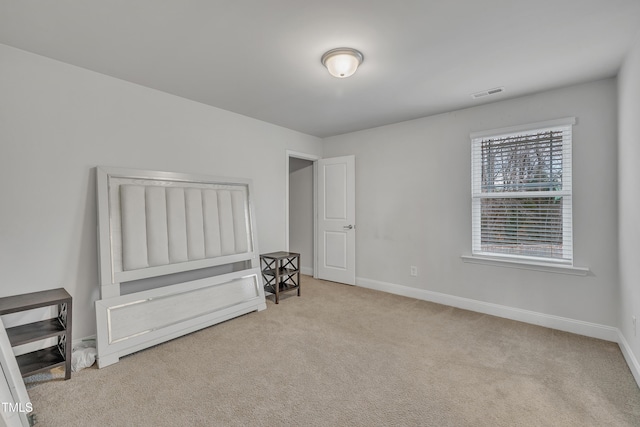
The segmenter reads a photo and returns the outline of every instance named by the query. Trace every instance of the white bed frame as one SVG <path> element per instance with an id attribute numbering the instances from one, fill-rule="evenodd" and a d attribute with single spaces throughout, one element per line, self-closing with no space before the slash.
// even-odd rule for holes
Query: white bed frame
<path id="1" fill-rule="evenodd" d="M 96 172 L 97 184 L 99 257 L 101 297 L 96 303 L 97 342 L 98 364 L 100 368 L 116 363 L 123 356 L 249 312 L 267 308 L 261 279 L 255 218 L 252 200 L 253 190 L 251 180 L 104 167 L 97 167 Z M 132 281 L 144 280 L 150 289 L 131 293 L 126 290 Z M 183 277 L 193 270 L 214 274 L 197 280 L 188 280 Z M 162 279 L 173 279 L 172 284 L 163 287 Z M 218 269 L 201 270 L 214 267 Z"/>

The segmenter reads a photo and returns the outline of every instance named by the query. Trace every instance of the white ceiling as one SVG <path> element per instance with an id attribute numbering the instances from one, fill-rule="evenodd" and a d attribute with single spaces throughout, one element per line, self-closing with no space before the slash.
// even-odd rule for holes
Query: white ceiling
<path id="1" fill-rule="evenodd" d="M 383 125 L 567 85 L 616 75 L 623 58 L 640 29 L 640 0 L 212 0 L 0 0 L 0 43 L 29 51 L 125 80 L 320 137 L 324 137 Z M 349 79 L 333 79 L 319 61 L 325 50 L 344 46 L 358 48 L 366 58 L 357 73 Z M 505 93 L 475 101 L 469 94 L 503 85 Z"/>

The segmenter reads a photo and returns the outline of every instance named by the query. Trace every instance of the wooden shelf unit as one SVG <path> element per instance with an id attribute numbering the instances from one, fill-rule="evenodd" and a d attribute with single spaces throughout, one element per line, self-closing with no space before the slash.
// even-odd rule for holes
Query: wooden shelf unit
<path id="1" fill-rule="evenodd" d="M 260 255 L 261 261 L 261 268 L 265 291 L 275 294 L 275 303 L 279 305 L 279 293 L 297 289 L 297 295 L 300 296 L 300 253 L 284 252 L 281 251 Z"/>
<path id="2" fill-rule="evenodd" d="M 24 354 L 16 357 L 17 362 L 23 377 L 28 376 L 60 366 L 65 366 L 65 379 L 71 379 L 71 365 L 72 343 L 71 331 L 72 323 L 72 297 L 62 288 L 50 290 L 0 298 L 0 316 L 44 307 L 57 306 L 57 313 L 56 317 L 23 325 L 7 328 L 6 332 L 12 347 L 57 337 L 58 341 L 57 345 Z"/>

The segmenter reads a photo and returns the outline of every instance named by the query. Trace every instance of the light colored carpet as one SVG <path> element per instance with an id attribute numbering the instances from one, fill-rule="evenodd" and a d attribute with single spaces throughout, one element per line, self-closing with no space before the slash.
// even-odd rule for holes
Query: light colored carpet
<path id="1" fill-rule="evenodd" d="M 269 299 L 267 310 L 237 318 L 124 358 L 118 364 L 102 369 L 90 368 L 73 374 L 70 381 L 57 380 L 37 383 L 29 391 L 40 426 L 459 426 L 640 426 L 640 394 L 617 344 L 362 288 L 315 280 L 304 276 L 301 298 L 290 292 L 277 306 Z"/>

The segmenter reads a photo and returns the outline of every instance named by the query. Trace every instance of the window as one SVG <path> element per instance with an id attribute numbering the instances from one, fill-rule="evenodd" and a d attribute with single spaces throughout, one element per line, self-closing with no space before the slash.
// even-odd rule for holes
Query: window
<path id="1" fill-rule="evenodd" d="M 497 256 L 512 259 L 573 264 L 571 150 L 572 126 L 575 122 L 574 117 L 514 128 L 475 133 L 471 135 L 472 145 L 472 254 L 483 256 Z"/>

